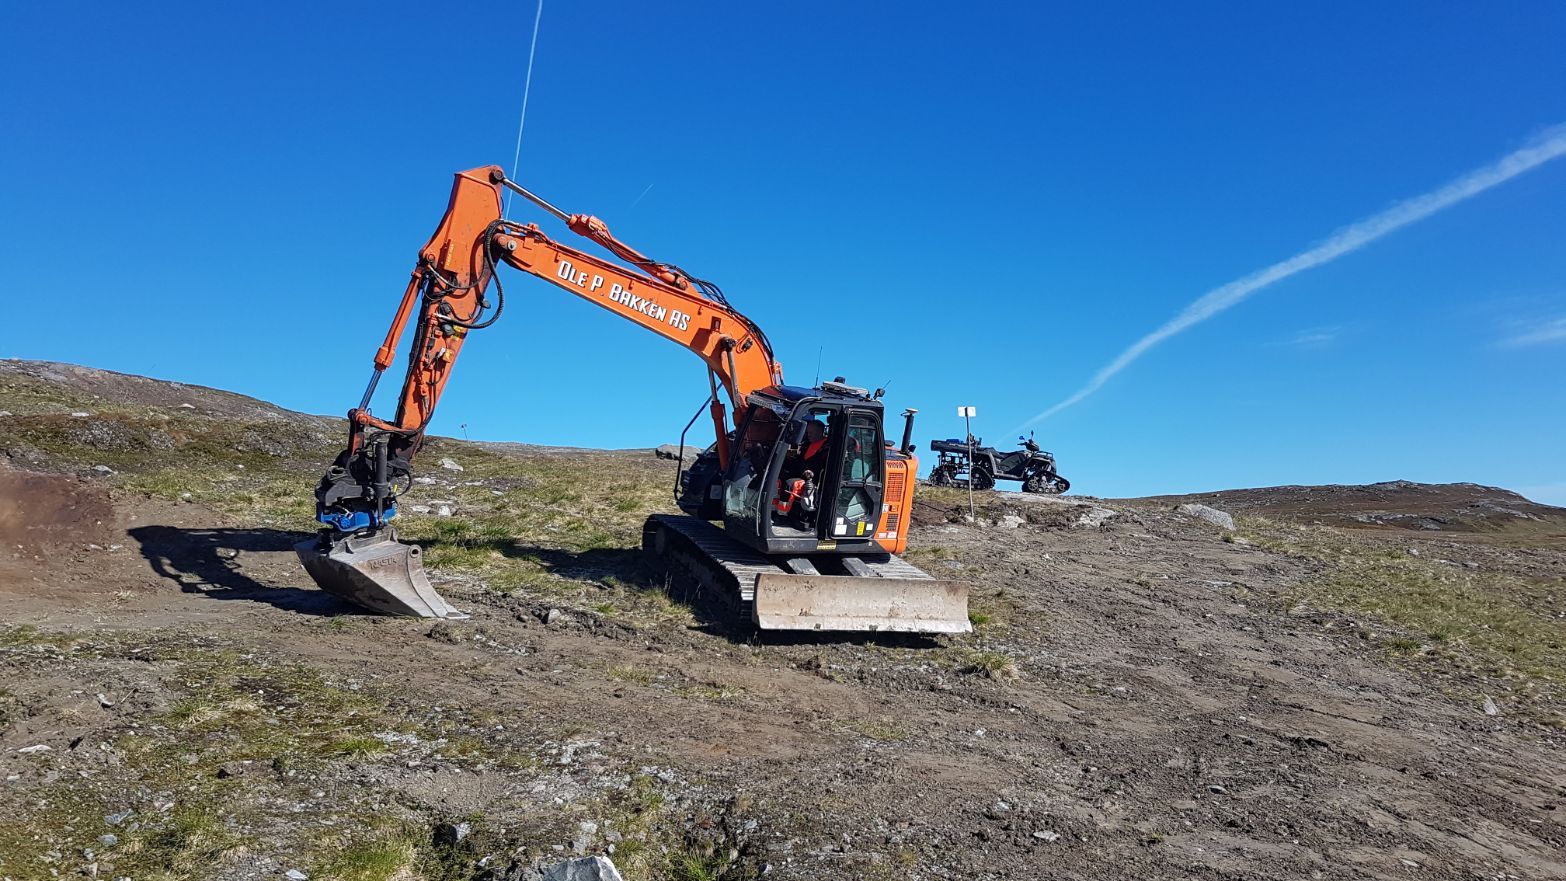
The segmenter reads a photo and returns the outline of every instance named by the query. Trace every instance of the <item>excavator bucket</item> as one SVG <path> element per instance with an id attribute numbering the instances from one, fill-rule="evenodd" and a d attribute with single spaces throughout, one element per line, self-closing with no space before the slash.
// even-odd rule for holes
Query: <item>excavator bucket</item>
<path id="1" fill-rule="evenodd" d="M 764 630 L 804 630 L 936 633 L 967 633 L 972 629 L 968 615 L 968 588 L 960 582 L 929 578 L 864 577 L 825 575 L 799 575 L 779 572 L 759 574 L 755 585 L 754 612 L 757 626 Z"/>
<path id="2" fill-rule="evenodd" d="M 392 534 L 384 534 L 365 540 L 346 539 L 325 546 L 317 538 L 295 544 L 295 551 L 307 571 L 321 589 L 380 614 L 426 618 L 465 619 L 469 616 L 451 607 L 433 588 L 424 570 L 419 546 L 399 543 Z"/>

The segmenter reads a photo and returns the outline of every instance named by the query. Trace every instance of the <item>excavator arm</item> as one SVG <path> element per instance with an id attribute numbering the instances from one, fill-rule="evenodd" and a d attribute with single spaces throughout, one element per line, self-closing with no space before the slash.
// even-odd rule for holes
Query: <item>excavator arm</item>
<path id="1" fill-rule="evenodd" d="M 430 420 L 469 332 L 492 325 L 504 307 L 504 289 L 494 270 L 501 262 L 551 283 L 691 350 L 707 364 L 713 389 L 712 415 L 721 457 L 726 461 L 727 410 L 717 393 L 719 385 L 738 419 L 752 390 L 782 384 L 781 370 L 761 329 L 727 303 L 718 289 L 671 265 L 653 261 L 613 237 L 604 223 L 593 216 L 567 214 L 505 178 L 498 166 L 488 166 L 458 173 L 444 218 L 422 251 L 388 333 L 374 360 L 374 373 L 359 407 L 351 411 L 350 453 L 359 451 L 367 427 L 397 435 L 394 452 L 411 458 Z M 501 219 L 501 186 L 511 188 L 565 222 L 568 227 L 642 270 L 630 269 L 553 240 L 533 224 L 521 224 Z M 411 322 L 415 333 L 395 420 L 373 418 L 367 407 L 383 372 L 393 364 L 402 334 Z M 497 299 L 492 305 L 486 295 L 493 280 Z"/>
<path id="2" fill-rule="evenodd" d="M 505 293 L 496 271 L 501 263 L 533 275 L 692 350 L 706 363 L 711 389 L 711 411 L 721 463 L 728 464 L 729 407 L 737 420 L 745 412 L 750 391 L 782 383 L 781 370 L 761 329 L 727 303 L 720 290 L 672 265 L 656 262 L 615 238 L 602 221 L 588 215 L 569 215 L 507 179 L 497 165 L 457 173 L 445 215 L 420 254 L 384 341 L 375 354 L 372 375 L 358 406 L 349 411 L 349 443 L 316 486 L 317 518 L 325 527 L 320 537 L 295 548 L 318 584 L 358 603 L 392 613 L 444 617 L 456 616 L 429 584 L 412 547 L 398 543 L 390 526 L 398 496 L 412 483 L 412 463 L 468 335 L 491 326 L 503 314 Z M 502 218 L 502 187 L 513 189 L 635 268 L 629 268 L 550 239 L 536 225 L 515 223 Z M 370 404 L 382 376 L 394 364 L 403 334 L 411 326 L 413 336 L 395 418 L 388 420 L 371 415 Z M 590 342 L 578 348 L 587 355 L 604 348 Z"/>

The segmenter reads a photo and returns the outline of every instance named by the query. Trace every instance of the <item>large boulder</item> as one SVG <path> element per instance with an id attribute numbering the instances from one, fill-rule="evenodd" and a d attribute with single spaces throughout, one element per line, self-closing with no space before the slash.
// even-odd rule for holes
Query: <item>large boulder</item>
<path id="1" fill-rule="evenodd" d="M 670 444 L 664 444 L 657 447 L 652 451 L 658 459 L 674 460 L 681 459 L 681 449 L 678 445 Z M 688 461 L 697 457 L 700 451 L 694 447 L 686 446 L 684 450 L 684 459 Z"/>
<path id="2" fill-rule="evenodd" d="M 1235 529 L 1235 523 L 1233 517 L 1228 513 L 1205 505 L 1189 503 L 1176 506 L 1176 512 L 1207 522 L 1223 529 L 1231 531 Z"/>

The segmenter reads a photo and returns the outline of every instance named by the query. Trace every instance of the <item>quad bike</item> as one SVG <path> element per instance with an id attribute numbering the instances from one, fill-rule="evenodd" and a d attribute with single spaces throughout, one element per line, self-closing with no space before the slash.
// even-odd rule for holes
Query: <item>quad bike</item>
<path id="1" fill-rule="evenodd" d="M 994 488 L 997 479 L 1020 481 L 1024 492 L 1047 494 L 1060 494 L 1069 490 L 1071 483 L 1056 472 L 1055 457 L 1050 453 L 1042 450 L 1031 436 L 1019 438 L 1023 445 L 1022 449 L 1002 454 L 992 447 L 983 446 L 981 441 L 970 436 L 967 442 L 959 439 L 935 440 L 930 448 L 940 455 L 929 476 L 929 483 L 936 486 L 967 486 L 971 482 L 973 489 L 986 490 Z"/>

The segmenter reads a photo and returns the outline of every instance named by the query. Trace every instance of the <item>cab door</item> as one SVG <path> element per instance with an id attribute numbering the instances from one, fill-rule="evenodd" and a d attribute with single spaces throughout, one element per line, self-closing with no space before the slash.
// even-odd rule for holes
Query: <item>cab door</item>
<path id="1" fill-rule="evenodd" d="M 822 540 L 873 540 L 882 509 L 884 489 L 884 444 L 879 412 L 847 409 L 840 416 L 839 441 L 835 446 L 839 461 L 835 484 L 824 488 L 831 493 L 829 505 L 824 505 L 820 524 Z"/>

